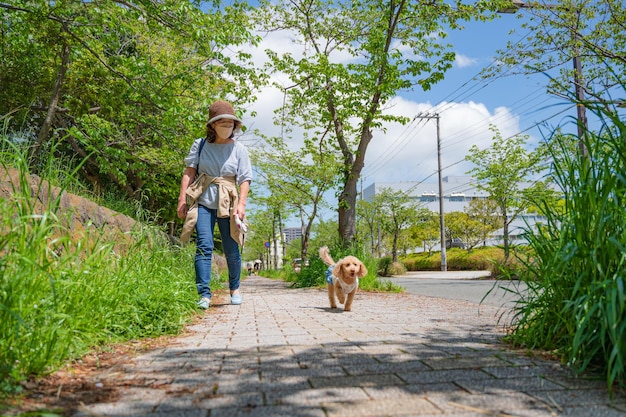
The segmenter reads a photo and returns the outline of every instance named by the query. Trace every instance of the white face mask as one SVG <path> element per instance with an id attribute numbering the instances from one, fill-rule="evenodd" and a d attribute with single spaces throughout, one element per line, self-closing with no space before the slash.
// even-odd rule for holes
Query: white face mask
<path id="1" fill-rule="evenodd" d="M 230 138 L 233 132 L 234 127 L 222 126 L 215 126 L 214 129 L 216 132 L 218 137 L 225 139 Z"/>

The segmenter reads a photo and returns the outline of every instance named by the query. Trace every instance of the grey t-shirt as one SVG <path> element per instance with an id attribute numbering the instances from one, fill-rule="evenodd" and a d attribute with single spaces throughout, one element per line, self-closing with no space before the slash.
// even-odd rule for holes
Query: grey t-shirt
<path id="1" fill-rule="evenodd" d="M 217 144 L 206 141 L 198 159 L 198 151 L 202 138 L 195 140 L 191 147 L 188 155 L 184 161 L 186 167 L 191 167 L 196 168 L 198 174 L 204 172 L 213 177 L 220 177 L 235 176 L 237 185 L 247 181 L 252 181 L 252 168 L 247 148 L 241 143 L 237 141 L 226 144 Z M 214 209 L 218 209 L 218 187 L 214 184 L 210 184 L 206 191 L 199 198 L 198 203 L 208 208 Z"/>

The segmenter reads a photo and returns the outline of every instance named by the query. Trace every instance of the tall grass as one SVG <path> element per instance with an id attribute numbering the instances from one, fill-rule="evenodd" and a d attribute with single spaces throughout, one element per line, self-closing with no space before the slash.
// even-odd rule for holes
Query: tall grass
<path id="1" fill-rule="evenodd" d="M 59 197 L 43 202 L 44 209 L 38 208 L 37 196 L 32 196 L 28 184 L 29 174 L 25 151 L 5 139 L 0 142 L 0 160 L 5 168 L 18 169 L 20 186 L 13 188 L 11 195 L 0 198 L 0 395 L 19 391 L 19 383 L 30 377 L 46 374 L 70 359 L 79 357 L 94 347 L 132 339 L 177 333 L 194 313 L 197 299 L 193 268 L 194 247 L 180 248 L 171 247 L 166 237 L 153 227 L 141 226 L 133 232 L 131 242 L 119 252 L 113 241 L 106 241 L 101 229 L 91 228 L 78 240 L 64 224 L 59 208 Z M 220 288 L 220 280 L 214 280 L 213 287 Z"/>
<path id="2" fill-rule="evenodd" d="M 555 135 L 550 142 L 556 182 L 564 192 L 564 209 L 541 204 L 548 221 L 535 232 L 527 233 L 533 257 L 525 260 L 527 273 L 523 278 L 529 286 L 528 296 L 517 306 L 515 326 L 509 340 L 524 346 L 553 350 L 567 363 L 580 372 L 591 369 L 602 372 L 610 389 L 624 382 L 626 354 L 626 299 L 625 290 L 626 266 L 626 127 L 615 112 L 597 108 L 593 110 L 603 121 L 603 127 L 598 133 L 588 132 L 585 142 L 590 158 L 583 158 L 572 150 L 577 138 Z"/>

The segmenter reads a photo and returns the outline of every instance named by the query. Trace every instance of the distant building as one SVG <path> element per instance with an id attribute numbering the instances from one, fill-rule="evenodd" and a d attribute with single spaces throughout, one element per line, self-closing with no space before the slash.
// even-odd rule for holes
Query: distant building
<path id="1" fill-rule="evenodd" d="M 283 229 L 286 246 L 287 245 L 292 241 L 295 240 L 298 240 L 302 238 L 302 232 L 301 228 L 297 227 L 291 227 L 289 228 L 285 228 Z"/>
<path id="2" fill-rule="evenodd" d="M 408 181 L 404 182 L 381 182 L 373 183 L 363 190 L 363 199 L 370 202 L 375 195 L 385 189 L 389 189 L 406 193 L 410 199 L 418 203 L 421 206 L 439 214 L 439 185 L 437 181 L 427 182 Z M 443 203 L 444 213 L 464 211 L 471 201 L 475 199 L 485 199 L 489 197 L 488 193 L 477 188 L 474 179 L 469 176 L 447 176 L 442 179 Z M 509 233 L 511 240 L 518 239 L 527 222 L 531 226 L 538 222 L 544 222 L 546 217 L 523 213 L 510 224 Z M 503 234 L 502 228 L 494 233 L 494 238 L 501 241 Z M 519 183 L 520 189 L 528 188 L 532 182 Z"/>

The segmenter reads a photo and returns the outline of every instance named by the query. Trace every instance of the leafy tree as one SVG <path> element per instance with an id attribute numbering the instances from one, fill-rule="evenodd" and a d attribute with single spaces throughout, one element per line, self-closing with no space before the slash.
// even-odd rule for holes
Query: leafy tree
<path id="1" fill-rule="evenodd" d="M 398 257 L 398 253 L 399 241 L 402 233 L 406 231 L 415 220 L 417 215 L 417 209 L 407 195 L 401 191 L 393 191 L 390 189 L 384 189 L 377 196 L 380 202 L 381 222 L 383 229 L 388 232 L 392 240 L 392 261 L 397 263 Z"/>
<path id="2" fill-rule="evenodd" d="M 192 139 L 203 134 L 207 106 L 217 97 L 235 97 L 237 108 L 254 98 L 252 91 L 262 80 L 263 74 L 253 70 L 249 54 L 235 51 L 243 45 L 253 44 L 257 39 L 251 34 L 244 1 L 223 8 L 218 1 L 205 3 L 211 13 L 202 12 L 198 1 L 176 0 L 161 2 L 138 0 L 120 1 L 108 0 L 53 2 L 41 0 L 15 0 L 9 5 L 1 3 L 2 30 L 0 62 L 0 114 L 14 114 L 9 131 L 24 132 L 31 139 L 33 170 L 42 149 L 49 148 L 51 140 L 61 140 L 58 154 L 87 160 L 80 172 L 96 193 L 112 188 L 127 198 L 138 200 L 141 195 L 149 195 L 149 209 L 167 219 L 175 218 L 175 204 L 183 159 Z"/>
<path id="3" fill-rule="evenodd" d="M 440 242 L 440 219 L 439 214 L 431 211 L 425 208 L 419 208 L 417 215 L 417 221 L 412 224 L 409 230 L 416 242 L 420 242 L 428 252 L 430 257 L 432 251 Z"/>
<path id="4" fill-rule="evenodd" d="M 467 4 L 457 1 L 361 0 L 355 1 L 313 0 L 279 0 L 274 2 L 264 2 L 258 17 L 259 24 L 268 31 L 285 30 L 292 34 L 293 42 L 302 46 L 300 56 L 267 51 L 271 61 L 268 68 L 287 77 L 290 83 L 288 87 L 278 86 L 284 90 L 286 99 L 282 114 L 288 125 L 297 126 L 332 145 L 342 167 L 340 173 L 341 188 L 338 195 L 338 226 L 340 239 L 345 247 L 356 238 L 356 213 L 357 187 L 368 146 L 374 136 L 374 131 L 381 128 L 383 122 L 408 123 L 408 117 L 390 113 L 389 102 L 398 92 L 418 86 L 425 90 L 443 78 L 444 74 L 452 65 L 455 55 L 443 41 L 449 29 L 461 29 L 460 22 L 469 19 L 484 19 L 488 7 L 498 7 L 489 1 Z"/>
<path id="5" fill-rule="evenodd" d="M 268 248 L 265 247 L 265 242 L 273 242 L 276 234 L 275 230 L 274 211 L 272 208 L 268 209 L 261 206 L 258 209 L 246 215 L 249 223 L 249 231 L 243 251 L 243 259 L 250 260 L 260 259 L 264 261 L 265 265 L 269 265 L 268 252 Z"/>
<path id="6" fill-rule="evenodd" d="M 333 186 L 336 171 L 335 160 L 328 157 L 328 153 L 320 151 L 320 147 L 311 142 L 306 142 L 305 146 L 292 152 L 280 138 L 267 138 L 267 146 L 254 151 L 253 160 L 263 181 L 271 192 L 270 200 L 272 205 L 279 207 L 293 207 L 299 216 L 302 230 L 301 259 L 307 259 L 311 231 L 320 209 L 324 203 L 324 194 Z"/>
<path id="7" fill-rule="evenodd" d="M 491 129 L 494 133 L 492 146 L 487 149 L 480 150 L 476 145 L 472 146 L 466 159 L 476 165 L 467 173 L 472 175 L 477 181 L 476 187 L 487 192 L 492 200 L 497 204 L 499 215 L 502 221 L 505 260 L 509 255 L 509 226 L 514 219 L 530 205 L 530 201 L 525 197 L 526 193 L 532 195 L 535 189 L 544 188 L 539 181 L 524 188 L 523 182 L 529 180 L 531 176 L 540 172 L 543 152 L 539 149 L 534 152 L 527 151 L 524 147 L 528 137 L 519 135 L 504 139 L 497 128 L 492 125 Z"/>
<path id="8" fill-rule="evenodd" d="M 471 200 L 465 210 L 465 213 L 473 220 L 480 222 L 484 226 L 480 232 L 480 239 L 482 242 L 486 242 L 491 234 L 501 227 L 500 226 L 502 221 L 499 213 L 497 204 L 492 198 L 481 198 Z"/>
<path id="9" fill-rule="evenodd" d="M 445 215 L 445 220 L 446 228 L 449 232 L 450 239 L 456 238 L 460 238 L 469 253 L 472 249 L 485 240 L 484 236 L 490 233 L 487 231 L 494 231 L 498 228 L 492 228 L 481 221 L 471 217 L 467 212 L 452 212 Z"/>
<path id="10" fill-rule="evenodd" d="M 357 201 L 357 216 L 359 228 L 357 230 L 360 236 L 365 237 L 369 237 L 370 252 L 372 256 L 381 255 L 380 250 L 380 243 L 378 238 L 380 230 L 380 206 L 379 201 L 375 196 L 373 201 L 361 200 Z"/>

